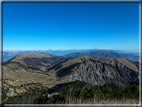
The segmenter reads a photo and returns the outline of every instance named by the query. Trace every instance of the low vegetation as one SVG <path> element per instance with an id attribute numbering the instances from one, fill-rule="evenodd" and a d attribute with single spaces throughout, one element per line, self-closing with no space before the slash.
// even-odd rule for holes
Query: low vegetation
<path id="1" fill-rule="evenodd" d="M 59 87 L 49 89 L 48 91 L 44 88 L 38 89 L 36 88 L 29 91 L 30 92 L 23 93 L 14 97 L 9 97 L 9 99 L 3 103 L 6 104 L 47 104 L 93 104 L 98 104 L 103 103 L 101 104 L 116 103 L 121 103 L 125 104 L 127 103 L 131 104 L 133 103 L 138 104 L 139 102 L 139 88 L 138 83 L 127 83 L 126 85 L 122 85 L 117 83 L 110 83 L 106 82 L 103 86 L 93 85 L 83 82 L 79 81 L 75 81 L 75 82 L 59 85 L 57 86 Z M 53 93 L 55 92 L 59 94 L 55 95 L 48 97 L 51 93 Z M 3 91 L 3 97 L 2 95 L 3 101 L 6 97 L 6 95 Z"/>

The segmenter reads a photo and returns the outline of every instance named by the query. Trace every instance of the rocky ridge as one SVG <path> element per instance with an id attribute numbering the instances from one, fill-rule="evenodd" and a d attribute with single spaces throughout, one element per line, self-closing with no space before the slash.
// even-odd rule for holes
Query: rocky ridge
<path id="1" fill-rule="evenodd" d="M 112 82 L 118 82 L 123 84 L 127 82 L 134 81 L 138 81 L 139 69 L 137 65 L 138 63 L 135 62 L 135 64 L 131 61 L 124 58 L 114 58 L 96 57 L 92 57 L 82 56 L 84 57 L 71 58 L 67 61 L 59 64 L 53 67 L 52 70 L 54 69 L 57 75 L 56 76 L 60 78 L 64 77 L 69 81 L 73 81 L 78 80 L 83 81 L 97 85 L 102 85 L 107 81 Z"/>
<path id="2" fill-rule="evenodd" d="M 106 81 L 111 82 L 117 82 L 123 84 L 127 82 L 134 82 L 139 80 L 139 63 L 125 58 L 107 57 L 92 57 L 88 56 L 74 57 L 66 58 L 58 56 L 51 55 L 43 53 L 37 54 L 29 53 L 25 53 L 27 54 L 20 54 L 11 59 L 4 63 L 3 64 L 3 72 L 2 70 L 3 79 L 8 83 L 4 85 L 8 88 L 8 84 L 11 84 L 11 81 L 14 81 L 19 79 L 21 81 L 16 82 L 15 86 L 17 85 L 26 84 L 26 81 L 22 81 L 23 78 L 23 80 L 27 80 L 32 83 L 33 81 L 30 80 L 34 80 L 34 82 L 38 82 L 49 87 L 53 87 L 58 84 L 72 82 L 76 80 L 78 80 L 97 85 L 102 85 L 106 83 Z"/>

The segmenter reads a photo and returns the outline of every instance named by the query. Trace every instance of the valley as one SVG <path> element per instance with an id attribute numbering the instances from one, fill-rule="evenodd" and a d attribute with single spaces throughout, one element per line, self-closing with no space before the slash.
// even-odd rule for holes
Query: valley
<path id="1" fill-rule="evenodd" d="M 6 97 L 2 98 L 3 103 L 7 103 L 12 100 L 10 100 L 10 99 L 25 95 L 25 93 L 35 93 L 36 97 L 35 98 L 39 97 L 43 100 L 41 97 L 42 93 L 47 91 L 48 89 L 48 94 L 56 93 L 57 91 L 55 87 L 59 87 L 57 88 L 58 90 L 61 83 L 62 84 L 72 84 L 70 83 L 76 84 L 77 81 L 84 82 L 82 86 L 79 89 L 79 85 L 75 88 L 76 90 L 80 89 L 81 90 L 86 87 L 87 89 L 91 89 L 91 87 L 97 86 L 101 87 L 103 86 L 108 82 L 109 84 L 114 83 L 119 84 L 123 86 L 130 82 L 134 83 L 138 83 L 139 81 L 139 63 L 125 58 L 110 57 L 88 56 L 68 57 L 58 56 L 50 54 L 44 53 L 22 53 L 18 55 L 7 61 L 3 63 L 2 70 L 2 87 Z M 64 91 L 60 91 L 63 89 L 61 89 L 58 94 L 54 96 L 59 96 L 64 94 L 67 95 Z M 70 89 L 75 90 L 70 87 L 66 89 L 65 92 L 69 89 L 70 91 Z M 49 99 L 51 98 L 47 97 L 49 101 Z M 50 95 L 46 95 L 44 96 L 48 96 Z M 66 85 L 62 85 L 65 86 L 66 88 Z M 72 86 L 74 85 L 69 85 Z"/>

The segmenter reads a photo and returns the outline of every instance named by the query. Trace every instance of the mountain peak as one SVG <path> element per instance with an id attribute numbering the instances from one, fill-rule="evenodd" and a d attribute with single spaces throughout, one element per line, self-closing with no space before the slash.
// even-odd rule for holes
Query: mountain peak
<path id="1" fill-rule="evenodd" d="M 46 55 L 51 56 L 55 56 L 57 55 L 50 54 L 48 53 L 42 52 L 37 54 L 42 55 Z"/>

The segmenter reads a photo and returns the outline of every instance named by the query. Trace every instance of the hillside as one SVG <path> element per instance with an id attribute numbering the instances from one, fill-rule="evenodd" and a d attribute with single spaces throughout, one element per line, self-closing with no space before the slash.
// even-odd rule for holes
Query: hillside
<path id="1" fill-rule="evenodd" d="M 29 66 L 33 68 L 45 71 L 46 69 L 47 68 L 53 65 L 54 64 L 55 64 L 65 59 L 66 59 L 66 58 L 50 54 L 46 53 L 37 53 L 39 54 L 33 53 L 22 53 L 18 55 L 17 55 L 11 59 L 5 62 L 4 64 L 7 64 L 11 62 L 16 62 L 21 64 L 25 66 Z"/>
<path id="2" fill-rule="evenodd" d="M 20 72 L 24 72 L 40 74 L 48 76 L 51 75 L 55 76 L 56 80 L 74 81 L 77 80 L 84 81 L 90 83 L 92 83 L 98 85 L 102 85 L 107 81 L 113 81 L 123 83 L 134 81 L 138 81 L 138 79 L 139 63 L 124 58 L 108 57 L 91 57 L 87 56 L 77 57 L 66 58 L 53 55 L 45 53 L 41 53 L 37 54 L 33 53 L 22 53 L 9 60 L 3 64 L 3 76 L 8 78 L 15 78 L 15 76 L 13 77 L 8 77 L 13 74 L 9 74 L 12 73 L 16 75 Z M 8 72 L 10 73 L 5 73 Z"/>
<path id="3" fill-rule="evenodd" d="M 27 92 L 27 89 L 23 88 L 25 87 L 17 88 L 20 86 L 25 84 L 25 85 L 29 83 L 39 83 L 43 85 L 45 86 L 43 87 L 51 87 L 58 83 L 57 81 L 58 81 L 56 77 L 55 77 L 53 73 L 52 74 L 45 72 L 48 68 L 57 63 L 61 61 L 65 61 L 63 60 L 67 58 L 60 57 L 53 55 L 45 53 L 41 53 L 37 54 L 33 53 L 22 53 L 7 61 L 3 63 L 3 69 L 2 73 L 3 79 L 3 86 L 9 88 L 7 87 L 11 87 L 11 89 L 13 89 L 12 87 L 15 87 L 15 91 L 18 92 L 13 94 L 14 96 L 18 94 L 16 93 L 20 93 Z M 61 80 L 61 82 L 63 81 L 65 80 Z"/>
<path id="4" fill-rule="evenodd" d="M 23 93 L 28 92 L 32 90 L 38 90 L 36 89 L 43 91 L 49 88 L 51 88 L 59 85 L 60 84 L 65 84 L 73 82 L 77 80 L 90 84 L 90 85 L 86 87 L 89 87 L 93 85 L 97 85 L 101 86 L 105 84 L 107 82 L 111 83 L 113 82 L 121 84 L 125 84 L 128 82 L 138 82 L 139 78 L 139 63 L 125 58 L 107 57 L 89 57 L 91 56 L 74 57 L 66 58 L 44 53 L 34 54 L 36 53 L 24 53 L 18 55 L 4 63 L 3 64 L 3 69 L 2 73 L 3 79 L 3 87 L 5 87 L 5 89 L 9 89 L 10 90 L 6 93 L 11 93 L 6 95 L 11 96 L 16 96 Z M 41 84 L 39 85 L 36 84 Z"/>
<path id="5" fill-rule="evenodd" d="M 66 80 L 71 81 L 79 80 L 98 85 L 102 85 L 107 81 L 112 82 L 118 82 L 123 84 L 127 82 L 134 81 L 138 81 L 139 69 L 137 65 L 139 64 L 135 62 L 135 63 L 131 61 L 124 58 L 120 58 L 98 57 L 92 57 L 84 56 L 82 57 L 74 57 L 70 58 L 66 61 L 55 65 L 51 68 L 50 68 L 48 72 L 56 72 L 56 77 L 61 78 L 66 78 Z"/>

